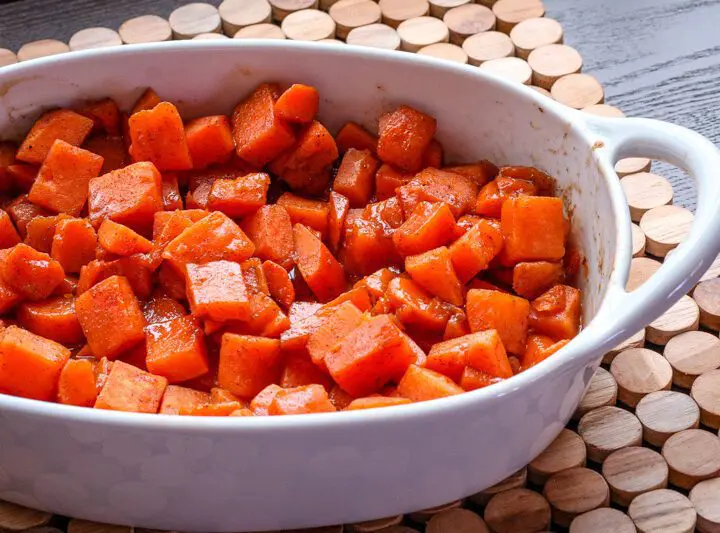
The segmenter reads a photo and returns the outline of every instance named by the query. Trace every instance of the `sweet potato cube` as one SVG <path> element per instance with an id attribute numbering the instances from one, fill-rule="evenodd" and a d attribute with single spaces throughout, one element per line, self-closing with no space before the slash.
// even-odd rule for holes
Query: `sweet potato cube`
<path id="1" fill-rule="evenodd" d="M 60 263 L 66 273 L 79 273 L 82 267 L 94 260 L 97 243 L 97 236 L 95 230 L 85 218 L 66 218 L 58 222 L 52 241 L 51 250 L 51 256 Z"/>
<path id="2" fill-rule="evenodd" d="M 475 201 L 478 194 L 478 187 L 473 180 L 461 175 L 433 168 L 427 168 L 418 173 L 410 182 L 398 188 L 396 192 L 405 213 L 410 214 L 419 203 L 424 201 L 433 202 L 444 202 L 449 206 L 455 218 L 472 212 L 475 206 Z"/>
<path id="3" fill-rule="evenodd" d="M 481 160 L 476 163 L 467 164 L 448 167 L 444 167 L 443 170 L 456 174 L 462 175 L 474 181 L 478 187 L 482 187 L 496 177 L 499 171 L 498 167 L 489 161 L 485 160 Z"/>
<path id="4" fill-rule="evenodd" d="M 293 263 L 292 255 L 294 251 L 294 241 L 291 218 L 283 205 L 264 205 L 243 220 L 241 227 L 255 246 L 255 255 L 260 259 L 272 261 L 286 268 L 290 268 Z"/>
<path id="5" fill-rule="evenodd" d="M 482 219 L 477 222 L 452 244 L 449 249 L 452 264 L 459 279 L 464 285 L 480 272 L 488 268 L 491 261 L 501 252 L 503 245 L 503 236 L 500 230 L 487 220 Z"/>
<path id="6" fill-rule="evenodd" d="M 253 398 L 269 385 L 277 382 L 281 371 L 282 359 L 279 340 L 261 337 L 225 333 L 222 338 L 218 371 L 218 385 L 243 398 Z"/>
<path id="7" fill-rule="evenodd" d="M 313 362 L 319 367 L 325 369 L 325 359 L 328 353 L 352 331 L 360 325 L 365 319 L 362 312 L 350 302 L 345 302 L 334 308 L 324 317 L 320 325 L 309 337 L 307 343 L 307 350 Z"/>
<path id="8" fill-rule="evenodd" d="M 352 331 L 326 355 L 325 362 L 332 377 L 344 390 L 355 397 L 366 396 L 377 392 L 387 383 L 402 376 L 408 366 L 414 363 L 416 359 L 415 351 L 410 340 L 398 327 L 390 315 L 379 315 L 366 321 Z"/>
<path id="9" fill-rule="evenodd" d="M 536 298 L 549 289 L 563 280 L 564 275 L 562 263 L 558 262 L 536 261 L 538 262 L 523 262 L 516 264 L 513 270 L 513 289 L 517 294 L 526 298 Z"/>
<path id="10" fill-rule="evenodd" d="M 271 297 L 279 303 L 286 310 L 291 306 L 295 299 L 295 290 L 289 275 L 287 271 L 281 266 L 271 261 L 263 261 L 262 268 Z"/>
<path id="11" fill-rule="evenodd" d="M 67 348 L 51 340 L 39 336 L 15 326 L 10 326 L 0 333 L 0 391 L 12 395 L 41 400 L 49 401 L 55 399 L 59 376 L 65 364 L 69 359 L 71 354 Z"/>
<path id="12" fill-rule="evenodd" d="M 357 150 L 351 147 L 344 155 L 337 172 L 333 185 L 333 190 L 347 198 L 352 208 L 364 207 L 370 200 L 373 194 L 375 174 L 379 165 L 378 161 L 369 150 Z"/>
<path id="13" fill-rule="evenodd" d="M 249 318 L 251 309 L 241 267 L 238 263 L 227 261 L 214 261 L 202 265 L 192 264 L 187 264 L 186 284 L 188 301 L 193 314 L 199 317 L 206 317 L 217 321 L 234 320 L 245 320 Z"/>
<path id="14" fill-rule="evenodd" d="M 471 289 L 467 295 L 467 315 L 471 331 L 475 332 L 495 329 L 498 333 L 507 352 L 520 355 L 524 352 L 526 343 L 530 305 L 526 299 L 497 291 L 481 289 Z"/>
<path id="15" fill-rule="evenodd" d="M 10 248 L 21 241 L 20 237 L 8 213 L 4 210 L 0 210 L 0 249 Z"/>
<path id="16" fill-rule="evenodd" d="M 417 285 L 414 281 L 403 277 L 396 277 L 389 282 L 386 294 L 388 304 L 402 324 L 432 331 L 444 331 L 450 314 L 447 308 Z"/>
<path id="17" fill-rule="evenodd" d="M 502 230 L 505 240 L 504 254 L 509 261 L 517 262 L 526 261 L 556 261 L 563 258 L 565 251 L 565 230 L 566 222 L 563 212 L 562 199 L 555 197 L 520 196 L 503 202 L 501 221 Z"/>
<path id="18" fill-rule="evenodd" d="M 126 226 L 117 223 L 109 219 L 105 219 L 98 229 L 97 236 L 97 240 L 99 245 L 108 252 L 120 256 L 127 256 L 140 253 L 147 253 L 153 250 L 153 243 Z"/>
<path id="19" fill-rule="evenodd" d="M 334 257 L 325 245 L 304 226 L 300 224 L 295 224 L 294 231 L 297 266 L 304 279 L 319 301 L 327 301 L 339 295 L 346 287 L 346 279 L 343 267 Z"/>
<path id="20" fill-rule="evenodd" d="M 425 367 L 447 376 L 457 383 L 461 380 L 464 368 L 468 366 L 494 377 L 507 378 L 513 375 L 509 360 L 499 335 L 496 330 L 487 330 L 470 334 L 450 340 L 435 344 L 428 353 Z"/>
<path id="21" fill-rule="evenodd" d="M 500 218 L 503 203 L 508 199 L 520 196 L 532 196 L 537 193 L 537 189 L 534 183 L 526 180 L 510 178 L 510 177 L 499 176 L 493 181 L 485 185 L 480 191 L 477 198 L 475 208 L 475 212 L 479 215 L 495 218 Z"/>
<path id="22" fill-rule="evenodd" d="M 79 278 L 76 293 L 80 295 L 98 283 L 113 276 L 121 276 L 126 278 L 137 297 L 143 300 L 148 298 L 152 290 L 152 270 L 145 255 L 134 255 L 111 261 L 93 261 L 82 267 Z M 163 284 L 163 269 L 161 268 L 158 275 L 161 286 Z M 184 285 L 181 294 L 176 298 L 184 298 Z"/>
<path id="23" fill-rule="evenodd" d="M 191 388 L 175 385 L 168 385 L 164 393 L 158 412 L 160 414 L 171 414 L 175 415 L 183 412 L 188 412 L 201 405 L 208 403 L 210 400 L 210 395 L 206 392 L 196 390 Z"/>
<path id="24" fill-rule="evenodd" d="M 301 84 L 293 84 L 285 91 L 280 96 L 275 103 L 275 113 L 279 118 L 295 123 L 306 123 L 311 122 L 317 113 L 319 106 L 319 93 L 314 87 Z"/>
<path id="25" fill-rule="evenodd" d="M 62 220 L 68 218 L 66 214 L 61 214 L 53 216 L 39 216 L 35 217 L 29 221 L 26 227 L 26 236 L 23 242 L 40 252 L 49 253 L 51 252 L 52 241 L 55 234 L 58 223 Z"/>
<path id="26" fill-rule="evenodd" d="M 34 301 L 42 300 L 50 296 L 57 287 L 63 281 L 65 274 L 63 269 L 59 262 L 53 259 L 47 254 L 37 251 L 21 242 L 7 251 L 0 263 L 0 274 L 7 285 L 26 299 Z"/>
<path id="27" fill-rule="evenodd" d="M 95 362 L 88 359 L 72 359 L 67 361 L 59 376 L 57 400 L 59 403 L 84 407 L 94 407 L 98 392 L 96 384 Z"/>
<path id="28" fill-rule="evenodd" d="M 254 251 L 254 245 L 236 223 L 221 212 L 214 212 L 196 222 L 167 244 L 162 255 L 178 272 L 184 273 L 185 266 L 189 263 L 202 264 L 210 262 L 223 260 L 240 262 L 252 256 Z"/>
<path id="29" fill-rule="evenodd" d="M 120 132 L 120 112 L 117 104 L 112 98 L 106 98 L 89 102 L 76 111 L 94 121 L 94 128 L 95 132 L 102 131 L 110 135 L 118 135 Z"/>
<path id="30" fill-rule="evenodd" d="M 251 400 L 250 407 L 255 416 L 268 416 L 268 411 L 273 399 L 277 393 L 284 389 L 276 384 L 271 384 L 266 387 Z"/>
<path id="31" fill-rule="evenodd" d="M 98 409 L 145 413 L 157 413 L 168 383 L 165 377 L 153 375 L 121 361 L 114 361 L 104 386 L 97 397 L 94 407 Z"/>
<path id="32" fill-rule="evenodd" d="M 147 353 L 146 362 L 148 371 L 156 375 L 166 377 L 170 383 L 179 383 L 199 377 L 209 371 L 209 366 L 204 334 L 197 319 L 190 316 L 186 316 L 150 325 L 145 328 Z"/>
<path id="33" fill-rule="evenodd" d="M 351 401 L 345 408 L 346 411 L 361 410 L 379 408 L 410 404 L 412 401 L 406 398 L 398 397 L 376 396 L 368 396 L 370 397 L 359 398 Z"/>
<path id="34" fill-rule="evenodd" d="M 223 115 L 201 117 L 190 121 L 185 127 L 185 134 L 194 169 L 202 169 L 214 164 L 226 163 L 231 157 L 235 148 L 229 118 Z"/>
<path id="35" fill-rule="evenodd" d="M 106 357 L 111 360 L 145 339 L 144 327 L 146 323 L 136 297 L 127 279 L 121 276 L 111 276 L 80 295 L 75 302 L 75 309 L 79 321 L 93 354 L 99 357 Z"/>
<path id="36" fill-rule="evenodd" d="M 330 402 L 327 391 L 320 385 L 312 384 L 278 391 L 270 404 L 268 411 L 269 415 L 294 415 L 315 413 L 332 412 L 336 411 L 334 405 Z"/>
<path id="37" fill-rule="evenodd" d="M 455 395 L 464 392 L 462 388 L 446 376 L 427 368 L 422 368 L 416 365 L 410 365 L 398 384 L 397 391 L 400 396 L 408 399 L 414 402 L 420 402 Z"/>
<path id="38" fill-rule="evenodd" d="M 556 340 L 571 339 L 579 333 L 581 316 L 581 294 L 578 289 L 565 285 L 556 285 L 531 302 L 529 324 L 536 332 L 546 335 Z"/>
<path id="39" fill-rule="evenodd" d="M 236 106 L 231 117 L 232 129 L 236 152 L 239 157 L 259 169 L 276 158 L 279 154 L 292 145 L 295 139 L 292 128 L 282 119 L 276 116 L 274 106 L 278 89 L 276 85 L 262 84 L 247 98 Z"/>
<path id="40" fill-rule="evenodd" d="M 397 189 L 410 182 L 416 176 L 412 173 L 408 173 L 395 168 L 391 165 L 385 163 L 380 166 L 375 175 L 375 184 L 376 196 L 378 200 L 383 200 L 395 196 Z"/>
<path id="41" fill-rule="evenodd" d="M 393 234 L 392 238 L 398 252 L 403 256 L 414 255 L 448 244 L 457 236 L 458 232 L 454 217 L 448 205 L 441 202 L 434 203 L 420 202 L 405 221 Z"/>
<path id="42" fill-rule="evenodd" d="M 123 138 L 119 136 L 102 136 L 98 135 L 90 138 L 83 143 L 82 148 L 103 158 L 103 163 L 99 173 L 104 174 L 123 167 L 127 165 L 129 161 L 129 156 Z"/>
<path id="43" fill-rule="evenodd" d="M 486 373 L 467 366 L 464 370 L 460 382 L 460 386 L 466 391 L 471 391 L 486 387 L 503 380 L 500 378 L 494 377 Z"/>
<path id="44" fill-rule="evenodd" d="M 148 233 L 153 223 L 154 212 L 163 210 L 162 187 L 162 181 L 161 176 L 156 167 L 150 162 L 139 162 L 98 177 L 92 180 L 89 185 L 89 197 L 88 201 L 90 222 L 98 228 L 102 221 L 108 218 L 142 233 Z"/>
<path id="45" fill-rule="evenodd" d="M 88 188 L 90 180 L 97 177 L 101 170 L 103 163 L 103 158 L 89 151 L 74 146 L 62 140 L 56 140 L 51 147 L 29 192 L 28 198 L 34 203 L 52 212 L 63 213 L 73 216 L 78 216 L 88 198 Z"/>
<path id="46" fill-rule="evenodd" d="M 266 295 L 270 296 L 270 292 L 265 273 L 262 267 L 262 262 L 257 257 L 253 257 L 244 261 L 240 264 L 246 286 L 249 292 L 261 292 Z"/>
<path id="47" fill-rule="evenodd" d="M 336 142 L 339 150 L 342 154 L 352 147 L 359 150 L 370 150 L 373 154 L 377 153 L 378 138 L 357 123 L 351 121 L 346 123 L 338 132 L 336 136 Z"/>
<path id="48" fill-rule="evenodd" d="M 329 199 L 328 204 L 329 208 L 328 217 L 328 242 L 332 251 L 336 253 L 339 248 L 345 229 L 345 222 L 350 206 L 349 200 L 344 196 L 333 191 L 329 195 Z"/>
<path id="49" fill-rule="evenodd" d="M 324 236 L 327 232 L 329 208 L 328 203 L 301 197 L 288 192 L 279 197 L 276 204 L 285 208 L 293 224 L 302 224 L 319 232 Z"/>
<path id="50" fill-rule="evenodd" d="M 432 294 L 456 306 L 462 306 L 464 301 L 463 294 L 463 287 L 454 270 L 449 249 L 443 246 L 417 255 L 407 257 L 405 261 L 406 271 L 416 283 Z"/>
<path id="51" fill-rule="evenodd" d="M 421 169 L 424 153 L 435 135 L 437 124 L 434 118 L 408 106 L 402 105 L 392 112 L 381 115 L 379 123 L 379 137 L 377 149 L 378 155 L 383 162 L 388 163 L 408 172 L 416 172 Z"/>
<path id="52" fill-rule="evenodd" d="M 84 342 L 84 336 L 77 317 L 74 306 L 74 298 L 70 295 L 65 295 L 37 302 L 25 302 L 18 307 L 17 318 L 22 327 L 38 335 L 65 345 L 76 345 Z"/>
<path id="53" fill-rule="evenodd" d="M 133 106 L 130 113 L 131 115 L 139 112 L 140 111 L 149 110 L 153 108 L 157 105 L 162 101 L 158 95 L 153 89 L 148 87 L 138 99 Z"/>
<path id="54" fill-rule="evenodd" d="M 161 102 L 151 109 L 140 111 L 130 116 L 128 123 L 131 144 L 129 150 L 131 156 L 135 162 L 147 161 L 152 162 L 160 171 L 175 170 L 186 170 L 192 168 L 192 162 L 182 120 L 176 107 L 170 102 Z"/>
<path id="55" fill-rule="evenodd" d="M 208 209 L 215 211 L 220 211 L 232 218 L 240 218 L 256 211 L 266 204 L 268 189 L 270 185 L 270 176 L 265 173 L 253 173 L 234 179 L 217 179 L 212 185 L 208 199 Z"/>
<path id="56" fill-rule="evenodd" d="M 520 360 L 521 369 L 526 369 L 541 362 L 558 351 L 568 343 L 570 339 L 564 339 L 557 341 L 544 335 L 529 334 L 526 349 Z"/>
<path id="57" fill-rule="evenodd" d="M 330 390 L 333 384 L 332 380 L 326 371 L 315 365 L 309 355 L 305 352 L 301 351 L 286 353 L 282 372 L 280 378 L 280 385 L 284 388 L 289 388 L 307 385 L 316 384 L 322 385 L 326 390 Z"/>
<path id="58" fill-rule="evenodd" d="M 186 315 L 186 310 L 178 301 L 168 296 L 163 291 L 156 291 L 153 295 L 143 306 L 143 314 L 148 325 L 166 321 Z"/>
<path id="59" fill-rule="evenodd" d="M 42 164 L 55 141 L 59 139 L 73 146 L 80 146 L 92 129 L 94 124 L 93 120 L 67 109 L 58 109 L 44 114 L 36 121 L 22 143 L 16 155 L 17 160 L 38 165 Z"/>

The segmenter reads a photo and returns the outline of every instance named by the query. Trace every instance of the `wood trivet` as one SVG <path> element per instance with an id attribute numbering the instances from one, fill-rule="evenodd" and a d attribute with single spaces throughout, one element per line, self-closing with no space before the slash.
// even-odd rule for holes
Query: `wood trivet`
<path id="1" fill-rule="evenodd" d="M 570 533 L 661 533 L 690 532 L 715 533 L 720 531 L 720 440 L 717 435 L 720 420 L 720 256 L 693 291 L 661 317 L 606 354 L 568 428 L 529 465 L 498 484 L 463 500 L 401 516 L 388 517 L 359 524 L 319 528 L 312 533 L 505 533 L 528 533 L 569 528 Z M 166 18 L 151 14 L 128 20 L 118 28 L 89 28 L 77 32 L 67 43 L 48 39 L 25 44 L 19 51 L 0 49 L 0 67 L 36 57 L 127 43 L 154 42 L 175 39 L 271 38 L 328 41 L 397 50 L 403 49 L 447 60 L 467 63 L 532 86 L 547 96 L 593 115 L 621 118 L 624 112 L 604 102 L 604 90 L 594 77 L 581 73 L 582 57 L 571 45 L 565 46 L 562 25 L 544 16 L 545 8 L 540 0 L 370 0 L 225 0 L 218 5 L 185 2 Z M 655 272 L 685 236 L 693 214 L 673 204 L 673 188 L 665 177 L 650 173 L 652 161 L 642 156 L 620 160 L 614 165 L 628 199 L 632 219 L 633 257 L 627 290 L 637 288 Z M 135 533 L 132 528 L 65 519 L 0 501 L 0 531 L 29 531 L 36 533 Z"/>

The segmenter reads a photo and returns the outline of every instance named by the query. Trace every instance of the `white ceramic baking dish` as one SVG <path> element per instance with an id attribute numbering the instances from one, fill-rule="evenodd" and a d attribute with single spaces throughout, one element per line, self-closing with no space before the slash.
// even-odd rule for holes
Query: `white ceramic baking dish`
<path id="1" fill-rule="evenodd" d="M 228 111 L 261 81 L 302 82 L 317 86 L 321 95 L 321 119 L 333 130 L 350 118 L 375 129 L 379 113 L 403 102 L 438 117 L 438 136 L 452 162 L 489 158 L 497 164 L 536 165 L 556 177 L 573 217 L 573 236 L 587 255 L 584 304 L 586 327 L 565 349 L 537 366 L 503 383 L 448 399 L 372 411 L 266 418 L 203 418 L 130 414 L 77 408 L 0 395 L 0 499 L 71 516 L 107 522 L 181 531 L 243 531 L 306 527 L 364 520 L 435 506 L 484 489 L 525 465 L 549 444 L 570 418 L 603 353 L 657 317 L 691 287 L 720 250 L 720 152 L 700 135 L 666 123 L 637 119 L 602 119 L 568 109 L 525 87 L 490 77 L 477 69 L 414 55 L 343 46 L 266 41 L 242 42 L 186 42 L 117 48 L 62 55 L 0 69 L 0 132 L 4 138 L 21 135 L 43 109 L 110 95 L 126 108 L 149 85 L 165 98 L 178 103 L 184 117 Z M 617 158 L 635 155 L 663 159 L 686 169 L 698 182 L 696 222 L 688 239 L 649 282 L 630 295 L 624 289 L 631 257 L 629 214 L 612 164 Z"/>

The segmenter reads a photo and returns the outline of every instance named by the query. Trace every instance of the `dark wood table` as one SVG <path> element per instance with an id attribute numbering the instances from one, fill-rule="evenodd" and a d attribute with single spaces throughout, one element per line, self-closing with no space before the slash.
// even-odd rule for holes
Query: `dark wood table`
<path id="1" fill-rule="evenodd" d="M 720 0 L 545 0 L 549 16 L 560 20 L 565 30 L 566 42 L 579 50 L 585 59 L 584 71 L 594 74 L 606 87 L 608 103 L 618 106 L 631 116 L 642 116 L 666 120 L 694 129 L 720 145 L 720 30 Z M 18 0 L 0 6 L 0 46 L 17 51 L 23 43 L 44 38 L 55 38 L 66 42 L 78 30 L 94 26 L 104 26 L 117 29 L 124 20 L 151 12 L 167 17 L 174 8 L 187 2 L 180 0 L 67 0 L 51 2 L 47 0 Z M 672 180 L 678 203 L 694 207 L 694 194 L 692 185 L 679 170 L 656 164 L 655 169 Z M 221 0 L 208 0 L 215 5 Z"/>

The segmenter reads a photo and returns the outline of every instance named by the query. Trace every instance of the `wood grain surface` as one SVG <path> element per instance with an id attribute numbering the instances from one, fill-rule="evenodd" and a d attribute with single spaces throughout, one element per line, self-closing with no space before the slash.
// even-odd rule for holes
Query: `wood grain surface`
<path id="1" fill-rule="evenodd" d="M 642 116 L 670 121 L 694 129 L 720 145 L 720 106 L 714 105 L 717 97 L 717 80 L 720 75 L 720 41 L 717 36 L 717 21 L 720 17 L 720 0 L 609 0 L 602 2 L 591 0 L 546 0 L 546 15 L 560 21 L 566 34 L 565 42 L 578 50 L 583 56 L 583 70 L 596 76 L 606 88 L 606 101 L 622 109 L 629 116 Z M 79 29 L 101 26 L 117 29 L 127 18 L 152 13 L 167 17 L 177 7 L 187 2 L 183 0 L 65 0 L 61 3 L 42 0 L 19 0 L 0 4 L 0 47 L 17 51 L 24 42 L 51 38 L 67 42 Z M 676 192 L 676 203 L 694 209 L 695 197 L 691 182 L 678 170 L 665 165 L 656 165 L 653 170 L 671 179 Z M 221 0 L 208 0 L 210 4 L 218 5 Z"/>

